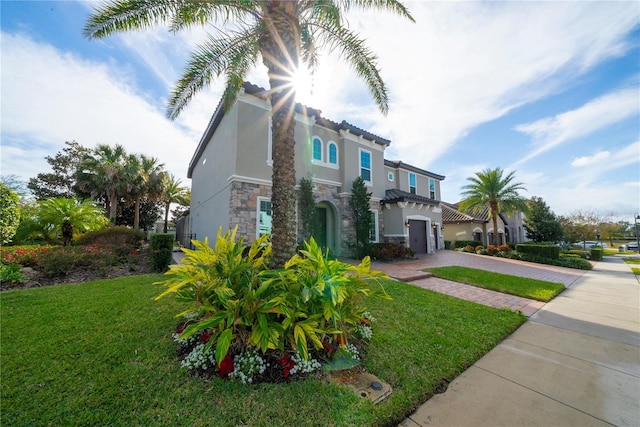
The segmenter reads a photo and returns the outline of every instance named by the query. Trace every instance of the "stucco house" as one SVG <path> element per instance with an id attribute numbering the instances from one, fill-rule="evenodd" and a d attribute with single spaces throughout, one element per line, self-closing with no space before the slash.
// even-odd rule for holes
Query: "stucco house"
<path id="1" fill-rule="evenodd" d="M 492 244 L 493 240 L 493 221 L 489 217 L 489 210 L 487 206 L 479 212 L 475 213 L 459 210 L 459 203 L 452 204 L 441 201 L 443 222 L 444 226 L 444 239 L 450 241 L 471 240 L 480 241 L 484 245 Z M 524 227 L 523 222 L 523 213 L 519 211 L 510 215 L 502 213 L 498 215 L 498 244 L 513 243 L 521 243 L 525 241 Z"/>
<path id="2" fill-rule="evenodd" d="M 321 227 L 319 241 L 338 255 L 349 254 L 349 243 L 356 239 L 349 206 L 352 183 L 360 175 L 371 192 L 371 212 L 374 220 L 371 235 L 372 242 L 395 242 L 409 246 L 419 253 L 430 253 L 443 247 L 442 224 L 442 212 L 440 206 L 440 182 L 446 177 L 397 161 L 385 160 L 384 155 L 390 141 L 344 121 L 336 122 L 322 117 L 320 111 L 297 104 L 295 116 L 295 160 L 296 182 L 305 177 L 312 180 Z M 259 235 L 271 232 L 271 180 L 272 172 L 270 106 L 268 91 L 245 82 L 232 109 L 225 112 L 220 104 L 215 111 L 199 143 L 188 168 L 188 177 L 192 179 L 191 200 L 189 220 L 190 233 L 195 233 L 200 241 L 206 236 L 213 240 L 219 226 L 226 230 L 238 226 L 238 232 L 249 244 Z M 302 227 L 299 220 L 299 235 Z"/>

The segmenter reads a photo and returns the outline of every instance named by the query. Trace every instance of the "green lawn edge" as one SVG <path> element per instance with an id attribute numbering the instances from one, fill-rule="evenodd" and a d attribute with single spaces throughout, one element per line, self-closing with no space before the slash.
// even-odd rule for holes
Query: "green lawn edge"
<path id="1" fill-rule="evenodd" d="M 288 426 L 347 425 L 372 426 L 397 424 L 433 394 L 435 390 L 456 377 L 527 320 L 520 314 L 474 304 L 398 282 L 387 280 L 381 282 L 393 300 L 369 299 L 370 312 L 379 320 L 374 325 L 374 337 L 363 362 L 366 369 L 392 385 L 394 392 L 386 401 L 375 406 L 346 389 L 318 377 L 289 384 L 265 384 L 249 386 L 216 378 L 208 380 L 189 376 L 178 364 L 175 355 L 176 345 L 170 337 L 177 321 L 173 316 L 184 308 L 171 297 L 154 302 L 161 289 L 153 284 L 160 275 L 146 275 L 45 288 L 11 291 L 0 294 L 0 350 L 2 375 L 0 409 L 0 425 L 101 425 L 130 426 L 134 425 L 193 426 L 217 425 Z"/>
<path id="2" fill-rule="evenodd" d="M 548 302 L 565 289 L 563 284 L 509 275 L 466 267 L 456 266 L 446 266 L 426 269 L 423 271 L 430 272 L 435 276 L 444 279 L 499 292 L 540 301 L 544 302 Z"/>

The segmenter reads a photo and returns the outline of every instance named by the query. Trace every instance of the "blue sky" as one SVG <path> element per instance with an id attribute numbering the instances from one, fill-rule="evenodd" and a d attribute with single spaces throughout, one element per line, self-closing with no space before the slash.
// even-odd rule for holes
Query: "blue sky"
<path id="1" fill-rule="evenodd" d="M 406 1 L 416 21 L 415 25 L 386 14 L 350 13 L 349 24 L 375 51 L 391 96 L 390 111 L 386 117 L 379 113 L 361 81 L 335 54 L 324 52 L 321 66 L 313 79 L 313 93 L 301 90 L 301 101 L 322 111 L 324 116 L 335 121 L 345 120 L 393 141 L 385 155 L 446 176 L 442 186 L 443 201 L 456 202 L 468 177 L 485 168 L 503 167 L 528 189 L 524 196 L 541 196 L 555 213 L 564 215 L 580 210 L 611 214 L 631 222 L 640 205 L 640 2 L 446 2 Z M 204 38 L 206 28 L 173 35 L 166 28 L 124 34 L 97 41 L 83 39 L 82 28 L 93 3 L 69 1 L 4 1 L 0 2 L 1 28 L 1 129 L 0 174 L 14 174 L 25 180 L 49 169 L 44 157 L 58 152 L 69 139 L 90 147 L 100 143 L 124 145 L 129 151 L 155 156 L 187 185 L 186 171 L 190 159 L 223 90 L 221 80 L 200 93 L 173 123 L 164 117 L 166 100 L 193 47 Z M 264 68 L 252 71 L 247 80 L 267 86 Z"/>

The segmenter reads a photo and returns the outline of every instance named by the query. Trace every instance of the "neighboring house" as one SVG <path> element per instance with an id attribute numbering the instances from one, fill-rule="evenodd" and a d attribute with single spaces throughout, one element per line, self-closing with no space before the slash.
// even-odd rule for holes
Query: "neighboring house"
<path id="1" fill-rule="evenodd" d="M 443 247 L 442 218 L 440 207 L 440 183 L 445 177 L 400 162 L 384 160 L 384 153 L 390 141 L 343 121 L 339 123 L 323 118 L 320 111 L 297 104 L 295 118 L 295 166 L 297 183 L 303 177 L 312 179 L 321 229 L 316 237 L 321 245 L 330 248 L 337 256 L 349 253 L 349 244 L 355 241 L 355 232 L 349 203 L 353 181 L 361 175 L 371 192 L 371 211 L 374 219 L 371 234 L 371 242 L 395 242 L 412 247 L 418 253 L 430 253 Z M 245 82 L 233 107 L 226 113 L 219 104 L 208 125 L 189 165 L 188 176 L 192 181 L 189 227 L 200 241 L 208 236 L 212 246 L 219 226 L 225 231 L 238 226 L 238 237 L 244 237 L 246 243 L 252 242 L 258 235 L 271 232 L 271 179 L 272 175 L 270 105 L 267 90 Z M 298 233 L 300 237 L 302 224 L 298 223 Z"/>
<path id="2" fill-rule="evenodd" d="M 470 240 L 479 241 L 485 246 L 493 243 L 493 222 L 489 217 L 489 210 L 487 206 L 479 212 L 473 213 L 459 210 L 459 203 L 451 204 L 441 201 L 443 222 L 445 227 L 444 232 L 445 240 L 452 241 Z M 498 244 L 513 243 L 521 243 L 525 241 L 524 233 L 523 216 L 522 212 L 517 212 L 509 216 L 502 213 L 498 215 Z"/>

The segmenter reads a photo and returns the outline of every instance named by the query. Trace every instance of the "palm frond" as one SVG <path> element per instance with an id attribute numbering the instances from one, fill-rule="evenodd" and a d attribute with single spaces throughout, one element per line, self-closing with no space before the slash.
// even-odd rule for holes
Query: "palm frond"
<path id="1" fill-rule="evenodd" d="M 258 39 L 254 29 L 248 29 L 242 32 L 235 32 L 227 36 L 217 37 L 210 35 L 207 41 L 200 45 L 192 55 L 187 65 L 183 76 L 178 82 L 172 93 L 167 109 L 167 116 L 171 119 L 175 119 L 196 93 L 203 88 L 209 85 L 213 78 L 219 76 L 224 73 L 228 76 L 234 76 L 239 80 L 243 79 L 247 72 L 257 61 L 257 47 Z M 240 88 L 237 83 L 232 87 Z"/>
<path id="2" fill-rule="evenodd" d="M 386 10 L 406 18 L 415 23 L 415 20 L 404 5 L 399 0 L 338 0 L 333 2 L 336 6 L 342 10 L 347 11 L 352 8 L 357 7 L 363 10 L 375 9 Z"/>
<path id="3" fill-rule="evenodd" d="M 324 38 L 324 44 L 331 50 L 337 49 L 339 53 L 353 68 L 357 75 L 363 79 L 368 87 L 371 94 L 382 113 L 386 115 L 388 111 L 388 104 L 389 100 L 385 83 L 382 79 L 379 71 L 377 67 L 377 57 L 370 49 L 365 46 L 365 40 L 358 37 L 358 35 L 341 26 L 336 26 L 330 23 L 324 24 L 309 24 L 318 28 L 320 32 L 320 37 Z"/>

